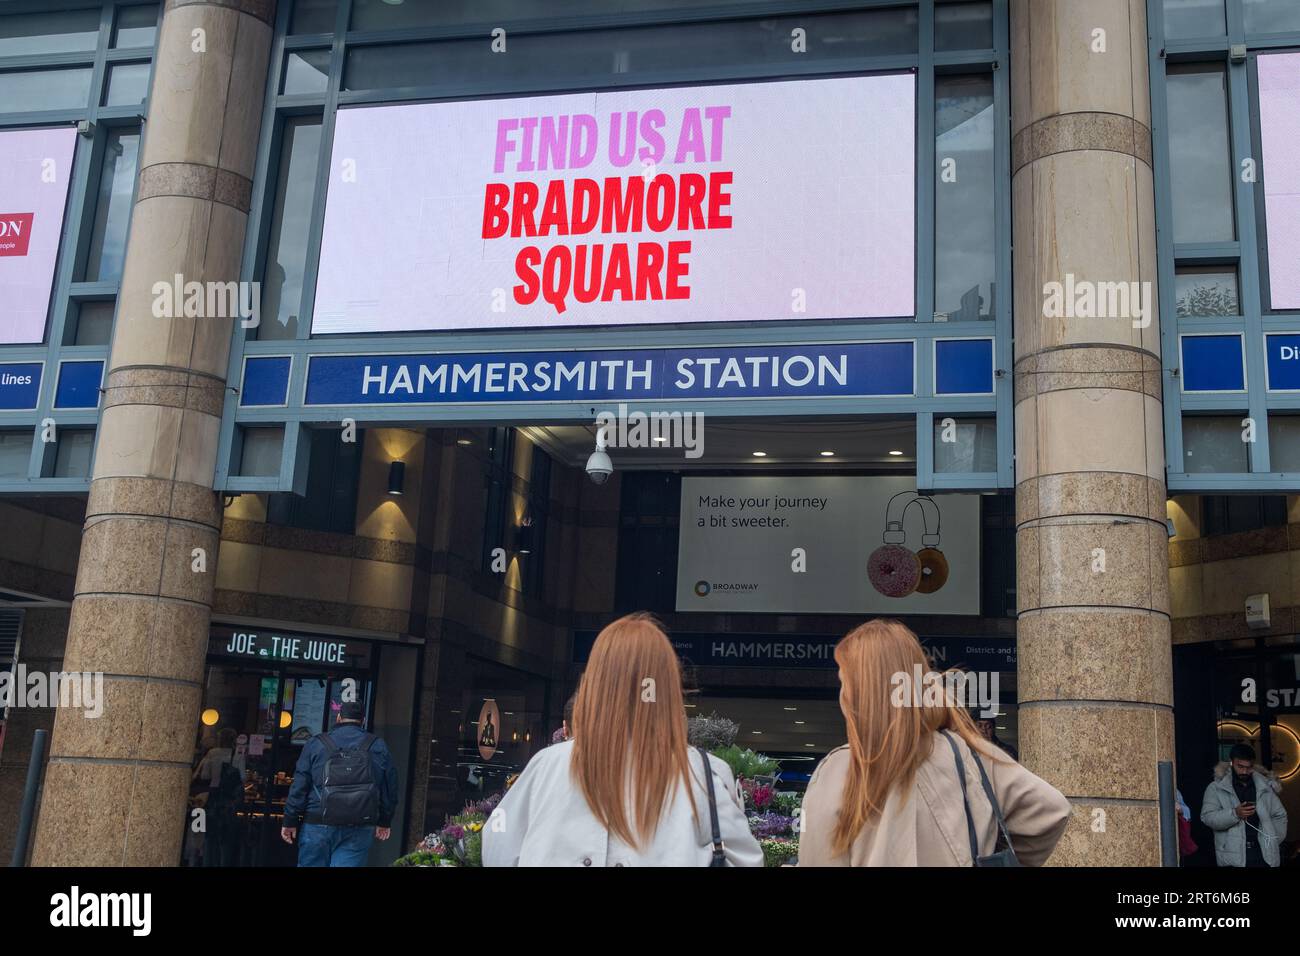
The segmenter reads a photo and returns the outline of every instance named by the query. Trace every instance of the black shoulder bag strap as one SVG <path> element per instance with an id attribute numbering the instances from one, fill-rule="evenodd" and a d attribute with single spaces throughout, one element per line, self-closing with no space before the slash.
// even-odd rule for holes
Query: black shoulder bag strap
<path id="1" fill-rule="evenodd" d="M 326 760 L 340 749 L 336 743 L 329 737 L 328 733 L 322 733 L 317 735 L 317 739 L 320 740 L 326 752 Z"/>
<path id="2" fill-rule="evenodd" d="M 978 753 L 971 751 L 980 774 L 982 786 L 993 810 L 1002 840 L 1006 842 L 1005 849 L 998 849 L 995 855 L 1004 859 L 996 865 L 1011 866 L 1021 866 L 1016 856 L 1000 805 L 997 799 Z"/>
<path id="3" fill-rule="evenodd" d="M 725 848 L 721 837 L 713 775 L 708 753 L 703 747 L 697 747 L 703 763 L 709 807 L 712 845 L 713 849 L 709 867 L 726 867 Z"/>
<path id="4" fill-rule="evenodd" d="M 979 855 L 976 831 L 968 800 L 965 768 L 964 763 L 957 746 L 951 735 L 946 730 L 941 732 L 950 745 L 955 761 L 958 779 L 960 784 L 967 825 L 972 866 L 978 866 Z"/>

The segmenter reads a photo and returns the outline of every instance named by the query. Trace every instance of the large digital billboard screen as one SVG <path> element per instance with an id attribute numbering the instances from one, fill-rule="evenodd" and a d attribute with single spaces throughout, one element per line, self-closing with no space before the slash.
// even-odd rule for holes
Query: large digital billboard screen
<path id="1" fill-rule="evenodd" d="M 1295 171 L 1296 156 L 1300 156 L 1300 52 L 1261 55 L 1258 59 L 1259 90 L 1267 238 L 1267 258 L 1271 308 L 1275 310 L 1300 309 L 1300 178 Z"/>
<path id="2" fill-rule="evenodd" d="M 29 344 L 43 341 L 62 228 L 77 133 L 73 127 L 0 131 L 0 344 Z"/>
<path id="3" fill-rule="evenodd" d="M 913 75 L 885 75 L 352 108 L 337 114 L 312 325 L 315 334 L 913 316 L 914 311 L 915 99 Z"/>

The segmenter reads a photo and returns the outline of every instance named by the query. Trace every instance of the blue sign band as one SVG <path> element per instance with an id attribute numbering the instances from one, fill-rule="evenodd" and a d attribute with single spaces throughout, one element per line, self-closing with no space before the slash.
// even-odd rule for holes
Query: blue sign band
<path id="1" fill-rule="evenodd" d="M 1266 334 L 1265 339 L 1268 391 L 1300 391 L 1300 333 L 1283 333 L 1281 334 Z"/>
<path id="2" fill-rule="evenodd" d="M 488 353 L 432 355 L 315 355 L 309 362 L 305 404 L 309 406 L 521 402 L 610 401 L 792 397 L 889 396 L 905 397 L 914 394 L 914 342 L 899 341 L 838 345 Z"/>
<path id="3" fill-rule="evenodd" d="M 984 395 L 993 393 L 993 340 L 987 338 L 964 340 L 938 340 L 935 344 L 935 394 L 940 395 Z"/>
<path id="4" fill-rule="evenodd" d="M 0 410 L 22 410 L 35 409 L 38 403 L 43 367 L 41 362 L 0 364 Z"/>
<path id="5" fill-rule="evenodd" d="M 1224 392 L 1245 390 L 1245 374 L 1243 358 L 1243 342 L 1240 334 L 1183 335 L 1181 341 L 1183 388 L 1185 392 Z"/>
<path id="6" fill-rule="evenodd" d="M 58 381 L 56 386 L 54 407 L 64 409 L 92 409 L 98 407 L 104 367 L 104 361 L 67 361 L 60 364 Z"/>
<path id="7" fill-rule="evenodd" d="M 669 637 L 679 658 L 698 666 L 809 668 L 835 668 L 833 652 L 841 637 L 730 633 L 675 633 Z M 955 667 L 986 671 L 1009 671 L 1017 668 L 1016 642 L 1013 637 L 919 637 L 931 667 L 940 670 Z M 587 663 L 598 632 L 581 630 L 574 633 L 573 657 L 574 663 Z"/>
<path id="8" fill-rule="evenodd" d="M 285 405 L 287 401 L 291 362 L 291 358 L 287 356 L 249 357 L 245 359 L 244 373 L 239 403 L 242 407 L 275 406 Z"/>

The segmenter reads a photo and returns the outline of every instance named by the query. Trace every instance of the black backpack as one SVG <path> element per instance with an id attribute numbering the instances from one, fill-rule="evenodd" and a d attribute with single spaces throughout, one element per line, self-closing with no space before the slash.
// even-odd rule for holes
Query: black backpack
<path id="1" fill-rule="evenodd" d="M 318 738 L 326 749 L 326 765 L 321 787 L 321 823 L 332 826 L 377 826 L 380 802 L 378 786 L 374 778 L 370 751 L 377 739 L 374 735 L 366 734 L 355 748 L 342 749 L 326 734 L 319 734 Z"/>

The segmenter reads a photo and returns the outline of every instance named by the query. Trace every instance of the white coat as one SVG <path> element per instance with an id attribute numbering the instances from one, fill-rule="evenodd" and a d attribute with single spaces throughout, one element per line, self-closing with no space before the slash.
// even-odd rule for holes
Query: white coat
<path id="1" fill-rule="evenodd" d="M 547 747 L 534 756 L 483 827 L 482 857 L 484 866 L 581 866 L 602 867 L 647 866 L 706 867 L 711 860 L 712 846 L 707 796 L 700 753 L 693 748 L 689 750 L 693 792 L 699 819 L 694 816 L 680 781 L 649 844 L 638 850 L 610 834 L 596 819 L 570 772 L 573 745 L 571 741 Z M 733 866 L 763 866 L 762 852 L 749 828 L 730 768 L 725 762 L 710 754 L 721 835 L 728 863 Z"/>

